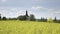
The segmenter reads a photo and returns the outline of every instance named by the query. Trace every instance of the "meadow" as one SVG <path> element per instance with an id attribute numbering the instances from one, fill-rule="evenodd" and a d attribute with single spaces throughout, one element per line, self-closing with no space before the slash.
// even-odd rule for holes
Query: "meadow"
<path id="1" fill-rule="evenodd" d="M 13 20 L 8 20 L 6 21 L 0 21 L 0 34 L 60 34 L 60 23 L 55 23 L 43 22 L 39 22 L 29 21 L 25 21 Z"/>

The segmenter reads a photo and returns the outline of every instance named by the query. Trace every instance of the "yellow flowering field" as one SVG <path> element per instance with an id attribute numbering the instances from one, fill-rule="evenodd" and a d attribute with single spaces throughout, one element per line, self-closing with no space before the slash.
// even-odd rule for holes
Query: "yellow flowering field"
<path id="1" fill-rule="evenodd" d="M 13 20 L 8 20 L 6 21 L 0 21 L 0 34 L 60 34 L 60 23 L 53 23 L 43 22 L 39 22 L 29 21 L 25 21 Z"/>

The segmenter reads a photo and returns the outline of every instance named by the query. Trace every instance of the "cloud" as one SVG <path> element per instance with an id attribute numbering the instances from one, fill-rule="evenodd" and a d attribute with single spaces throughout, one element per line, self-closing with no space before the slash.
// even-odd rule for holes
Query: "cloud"
<path id="1" fill-rule="evenodd" d="M 30 9 L 37 9 L 35 10 L 39 9 L 44 8 L 39 6 L 36 7 L 34 6 Z"/>
<path id="2" fill-rule="evenodd" d="M 60 10 L 56 11 L 52 14 L 56 16 L 59 15 L 60 15 Z"/>
<path id="3" fill-rule="evenodd" d="M 8 0 L 1 0 L 2 2 L 6 2 Z"/>
<path id="4" fill-rule="evenodd" d="M 18 17 L 20 15 L 25 15 L 26 9 L 27 9 L 29 15 L 32 14 L 34 14 L 36 18 L 45 17 L 53 17 L 59 15 L 60 14 L 60 10 L 58 9 L 46 8 L 47 7 L 37 6 L 32 6 L 34 7 L 26 8 L 17 8 L 11 7 L 7 7 L 3 8 L 5 7 L 0 7 L 0 14 L 1 12 L 2 16 L 11 17 Z M 57 14 L 58 15 L 56 15 L 56 14 Z M 58 17 L 59 17 L 60 16 L 58 16 Z"/>
<path id="5" fill-rule="evenodd" d="M 42 6 L 34 6 L 30 9 L 35 10 L 37 15 L 39 14 L 40 15 L 39 17 L 41 16 L 42 17 L 42 16 L 45 16 L 45 17 L 55 17 L 56 16 L 59 17 L 58 15 L 60 15 L 60 9 L 56 9 L 56 8 L 46 8 L 46 7 L 42 7 Z M 41 14 L 41 15 L 40 14 Z"/>
<path id="6" fill-rule="evenodd" d="M 38 0 L 31 0 L 34 1 L 40 1 Z"/>
<path id="7" fill-rule="evenodd" d="M 50 9 L 40 6 L 34 6 L 30 9 L 39 10 L 50 10 Z"/>
<path id="8" fill-rule="evenodd" d="M 1 6 L 0 11 L 0 12 L 2 16 L 6 16 L 7 18 L 12 17 L 10 18 L 14 17 L 18 17 L 20 15 L 25 15 L 25 11 L 27 10 L 20 8 L 11 8 L 13 7 L 9 8 L 11 7 L 5 8 L 7 7 L 3 8 L 5 7 L 2 8 Z"/>
<path id="9" fill-rule="evenodd" d="M 60 1 L 60 0 L 32 0 L 35 1 Z"/>

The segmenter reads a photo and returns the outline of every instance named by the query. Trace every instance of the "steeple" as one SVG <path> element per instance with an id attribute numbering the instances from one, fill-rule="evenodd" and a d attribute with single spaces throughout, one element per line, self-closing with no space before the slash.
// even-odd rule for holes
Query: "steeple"
<path id="1" fill-rule="evenodd" d="M 1 17 L 1 13 L 0 15 Z"/>
<path id="2" fill-rule="evenodd" d="M 26 15 L 28 18 L 28 11 L 26 9 Z"/>
<path id="3" fill-rule="evenodd" d="M 1 17 L 1 13 L 0 15 Z"/>
<path id="4" fill-rule="evenodd" d="M 1 19 L 1 13 L 0 15 L 0 21 Z"/>

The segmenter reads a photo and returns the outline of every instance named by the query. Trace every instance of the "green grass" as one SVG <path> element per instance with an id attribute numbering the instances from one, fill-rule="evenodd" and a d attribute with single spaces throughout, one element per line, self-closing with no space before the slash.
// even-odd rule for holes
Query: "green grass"
<path id="1" fill-rule="evenodd" d="M 53 23 L 43 22 L 39 22 L 27 21 L 22 21 L 10 20 L 11 21 L 7 20 L 9 21 L 0 21 L 0 34 L 60 34 L 60 24 L 58 23 Z"/>

